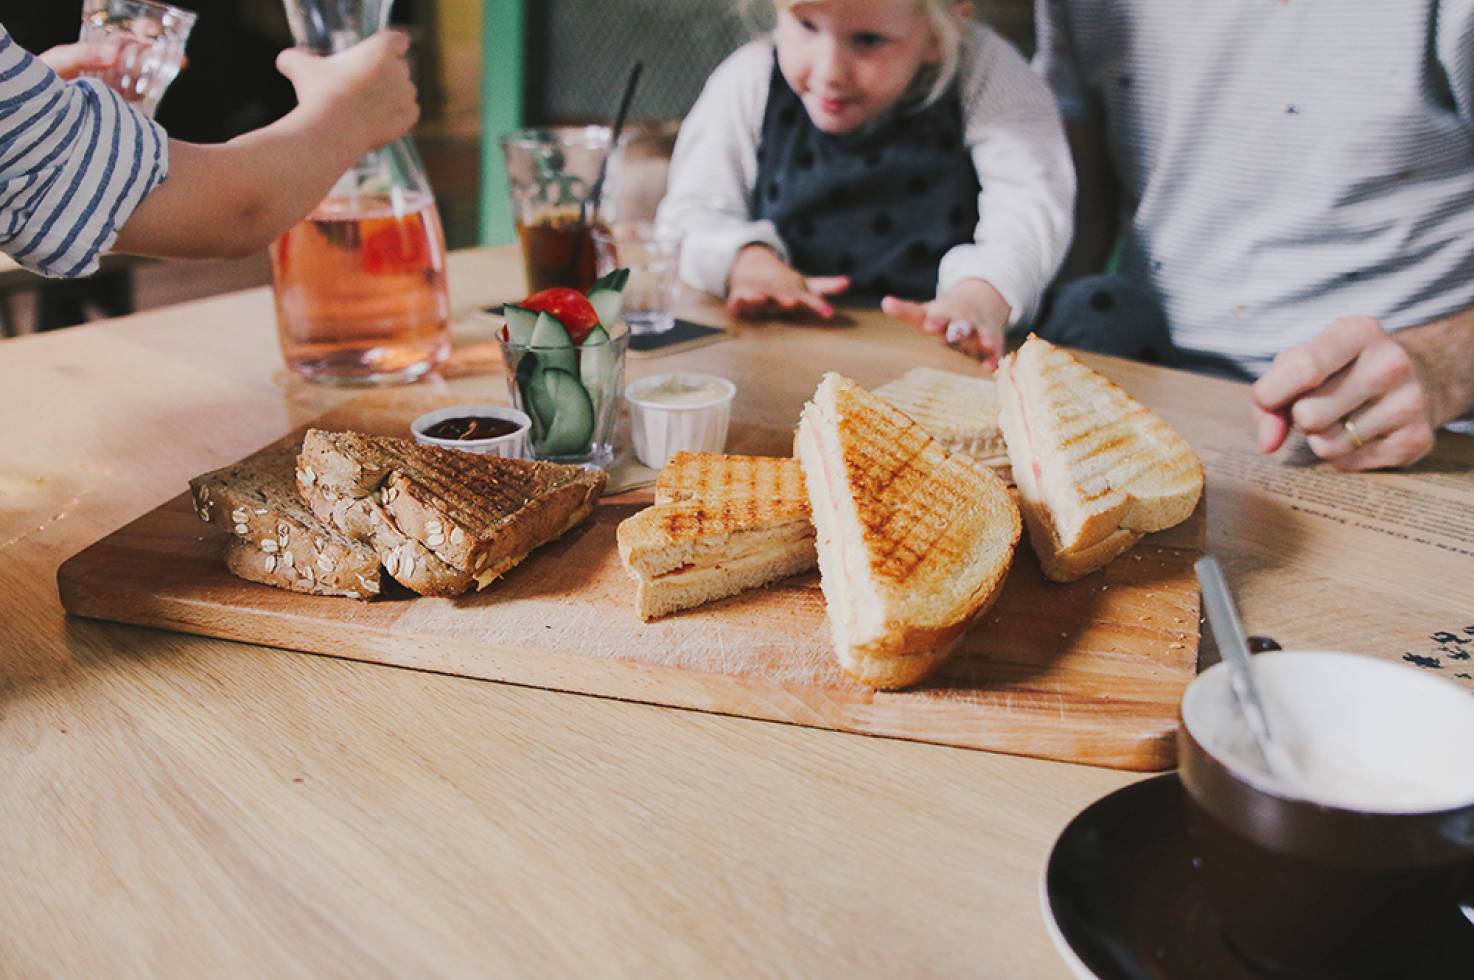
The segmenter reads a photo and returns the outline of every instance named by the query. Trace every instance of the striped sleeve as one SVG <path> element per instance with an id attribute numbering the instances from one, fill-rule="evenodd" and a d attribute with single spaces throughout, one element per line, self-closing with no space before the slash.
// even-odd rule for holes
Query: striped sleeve
<path id="1" fill-rule="evenodd" d="M 167 139 L 162 129 L 98 80 L 86 79 L 67 84 L 23 49 L 0 26 L 0 248 L 26 268 L 49 277 L 76 277 L 91 274 L 137 205 L 167 177 Z"/>

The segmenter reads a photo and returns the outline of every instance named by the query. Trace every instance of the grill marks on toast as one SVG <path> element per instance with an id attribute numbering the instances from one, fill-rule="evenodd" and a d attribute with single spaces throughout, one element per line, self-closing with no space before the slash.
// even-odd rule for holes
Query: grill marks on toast
<path id="1" fill-rule="evenodd" d="M 801 502 L 807 513 L 807 499 L 801 466 L 793 458 L 748 456 L 682 452 L 675 455 L 662 471 L 657 482 L 655 502 L 661 504 L 682 500 L 709 500 L 725 502 L 742 496 L 775 502 L 784 501 Z"/>
<path id="2" fill-rule="evenodd" d="M 809 514 L 807 501 L 787 499 L 769 500 L 757 497 L 736 497 L 725 501 L 713 500 L 688 500 L 659 505 L 659 532 L 674 540 L 685 540 L 738 529 L 771 526 L 792 522 L 807 522 Z"/>
<path id="3" fill-rule="evenodd" d="M 949 491 L 960 474 L 943 449 L 912 419 L 889 405 L 877 404 L 878 412 L 859 403 L 850 392 L 840 391 L 836 397 L 840 415 L 836 427 L 847 478 L 853 489 L 860 521 L 864 531 L 870 567 L 874 575 L 902 588 L 925 567 L 953 567 L 964 558 L 964 549 L 949 532 L 958 518 L 958 495 Z"/>
<path id="4" fill-rule="evenodd" d="M 912 418 L 948 449 L 973 455 L 982 454 L 995 456 L 1005 451 L 998 420 L 999 409 L 995 386 L 990 380 L 927 368 L 913 368 L 900 378 L 876 389 L 873 394 Z"/>
<path id="5" fill-rule="evenodd" d="M 1040 373 L 1049 372 L 1040 400 L 1055 407 L 1056 428 L 1055 451 L 1061 454 L 1077 478 L 1082 499 L 1091 503 L 1117 490 L 1128 492 L 1149 474 L 1153 483 L 1168 489 L 1190 485 L 1200 480 L 1200 467 L 1191 447 L 1163 420 L 1110 381 L 1061 350 L 1052 349 L 1046 362 L 1041 356 Z"/>

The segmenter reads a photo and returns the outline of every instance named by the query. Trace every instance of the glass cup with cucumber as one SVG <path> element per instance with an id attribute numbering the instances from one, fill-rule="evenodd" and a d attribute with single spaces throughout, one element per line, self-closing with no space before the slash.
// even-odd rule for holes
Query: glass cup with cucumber
<path id="1" fill-rule="evenodd" d="M 508 372 L 508 384 L 515 407 L 531 417 L 530 445 L 535 458 L 607 468 L 612 463 L 629 330 L 619 318 L 628 269 L 617 269 L 597 280 L 587 294 L 561 287 L 543 290 L 518 303 L 503 307 L 505 325 L 498 335 Z"/>

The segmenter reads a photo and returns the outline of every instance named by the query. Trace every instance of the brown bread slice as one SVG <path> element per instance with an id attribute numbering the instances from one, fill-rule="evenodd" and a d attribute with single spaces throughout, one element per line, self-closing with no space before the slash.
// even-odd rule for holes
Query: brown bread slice
<path id="1" fill-rule="evenodd" d="M 382 586 L 380 560 L 374 549 L 335 530 L 330 524 L 320 521 L 298 496 L 294 477 L 296 449 L 266 449 L 238 462 L 191 479 L 190 486 L 197 513 L 204 521 L 220 526 L 233 536 L 225 551 L 227 568 L 242 578 L 305 593 L 370 598 L 380 593 Z"/>
<path id="2" fill-rule="evenodd" d="M 304 493 L 334 494 L 377 503 L 365 509 L 368 521 L 376 521 L 376 543 L 384 527 L 419 545 L 444 566 L 466 572 L 482 587 L 521 561 L 534 548 L 556 538 L 588 516 L 607 482 L 607 474 L 567 465 L 485 456 L 418 444 L 406 439 L 313 429 L 308 431 L 299 460 L 298 481 Z M 404 580 L 386 558 L 386 567 L 400 582 Z M 421 552 L 415 552 L 414 568 L 422 568 Z M 401 556 L 410 554 L 399 542 Z"/>
<path id="3" fill-rule="evenodd" d="M 402 532 L 374 497 L 355 498 L 319 480 L 307 485 L 298 471 L 298 491 L 320 520 L 338 529 L 348 536 L 371 547 L 391 577 L 416 593 L 427 596 L 452 597 L 462 594 L 472 585 L 473 577 L 469 571 L 451 567 L 441 560 L 427 547 Z"/>
<path id="4" fill-rule="evenodd" d="M 846 674 L 874 688 L 895 688 L 915 684 L 936 670 L 1001 592 L 1021 531 L 1020 513 L 1004 483 L 986 467 L 965 455 L 949 453 L 914 420 L 849 380 L 833 373 L 826 375 L 802 413 L 797 440 L 817 536 L 819 567 L 837 656 Z"/>

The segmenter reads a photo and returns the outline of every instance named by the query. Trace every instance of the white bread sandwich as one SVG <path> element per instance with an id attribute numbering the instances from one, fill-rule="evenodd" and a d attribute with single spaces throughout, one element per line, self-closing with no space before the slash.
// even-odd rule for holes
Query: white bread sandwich
<path id="1" fill-rule="evenodd" d="M 722 598 L 811 569 L 815 565 L 814 537 L 802 472 L 796 459 L 678 452 L 663 469 L 657 483 L 655 504 L 623 521 L 616 532 L 621 560 L 637 583 L 637 605 L 640 616 L 647 621 Z"/>
<path id="2" fill-rule="evenodd" d="M 917 366 L 894 380 L 874 389 L 873 394 L 910 416 L 950 452 L 962 453 L 992 468 L 1006 482 L 1011 482 L 1007 449 L 999 423 L 997 390 L 993 379 Z"/>
<path id="3" fill-rule="evenodd" d="M 1187 441 L 1164 421 L 1109 380 L 1064 350 L 1033 336 L 1015 353 L 1003 359 L 997 373 L 1002 425 L 1031 542 L 1048 578 L 1061 582 L 1074 581 L 1100 568 L 1135 544 L 1143 535 L 1176 525 L 1192 515 L 1203 489 L 1202 463 Z"/>
<path id="4" fill-rule="evenodd" d="M 801 417 L 797 442 L 817 534 L 819 565 L 834 645 L 841 666 L 852 678 L 875 688 L 899 688 L 920 682 L 945 661 L 969 627 L 982 616 L 1000 594 L 1021 532 L 1020 514 L 1006 486 L 991 470 L 967 456 L 948 452 L 916 422 L 848 379 L 827 373 Z"/>

